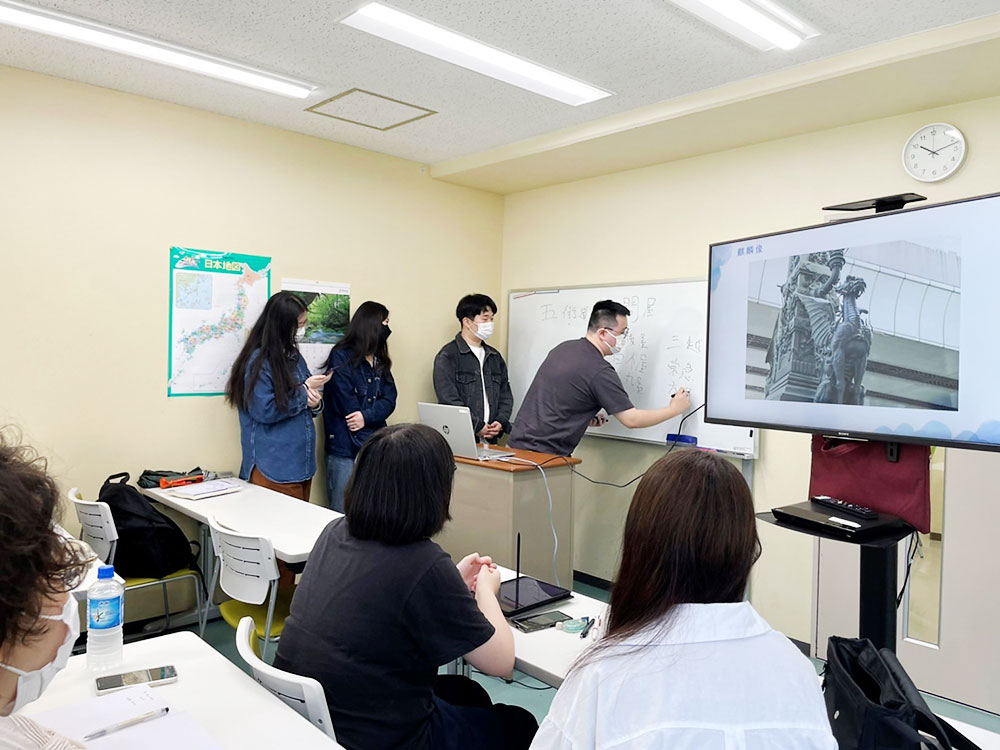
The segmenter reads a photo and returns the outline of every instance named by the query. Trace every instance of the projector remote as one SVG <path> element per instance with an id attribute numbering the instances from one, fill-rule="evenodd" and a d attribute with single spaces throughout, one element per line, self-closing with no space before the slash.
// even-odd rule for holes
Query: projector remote
<path id="1" fill-rule="evenodd" d="M 878 513 L 870 508 L 863 506 L 854 504 L 824 495 L 811 496 L 811 501 L 846 514 L 861 518 L 867 520 L 873 520 L 878 518 Z"/>

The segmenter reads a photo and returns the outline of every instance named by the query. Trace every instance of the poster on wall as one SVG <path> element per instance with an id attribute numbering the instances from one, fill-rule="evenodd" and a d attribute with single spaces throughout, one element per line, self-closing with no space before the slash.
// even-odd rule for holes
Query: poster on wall
<path id="1" fill-rule="evenodd" d="M 170 304 L 167 396 L 223 396 L 232 365 L 270 295 L 270 257 L 172 247 L 170 251 Z"/>
<path id="2" fill-rule="evenodd" d="M 299 344 L 299 349 L 310 369 L 314 374 L 323 372 L 331 349 L 345 334 L 350 317 L 350 285 L 345 283 L 312 281 L 293 279 L 282 279 L 281 285 L 282 291 L 289 291 L 300 297 L 307 306 L 307 320 L 305 333 Z"/>

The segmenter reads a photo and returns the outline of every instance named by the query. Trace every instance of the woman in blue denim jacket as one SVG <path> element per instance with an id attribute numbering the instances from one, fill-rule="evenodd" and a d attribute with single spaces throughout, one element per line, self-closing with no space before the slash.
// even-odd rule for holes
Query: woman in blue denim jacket
<path id="1" fill-rule="evenodd" d="M 326 366 L 331 378 L 324 388 L 324 406 L 323 411 L 326 439 L 327 494 L 329 506 L 334 510 L 343 512 L 344 490 L 353 469 L 354 460 L 366 440 L 377 430 L 386 426 L 386 421 L 395 409 L 397 392 L 391 373 L 391 362 L 386 343 L 390 333 L 388 308 L 376 302 L 366 301 L 360 305 L 351 319 L 344 337 L 332 350 Z"/>
<path id="2" fill-rule="evenodd" d="M 238 409 L 242 452 L 241 478 L 308 502 L 312 478 L 316 471 L 314 418 L 322 409 L 322 398 L 319 390 L 329 379 L 328 375 L 312 376 L 295 343 L 306 322 L 307 308 L 302 300 L 290 292 L 282 291 L 270 298 L 233 366 L 226 392 L 227 401 Z"/>

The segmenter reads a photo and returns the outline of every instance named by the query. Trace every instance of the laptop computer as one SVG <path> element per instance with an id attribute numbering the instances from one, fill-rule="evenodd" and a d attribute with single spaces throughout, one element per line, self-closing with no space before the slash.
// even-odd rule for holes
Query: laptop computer
<path id="1" fill-rule="evenodd" d="M 775 518 L 783 523 L 809 530 L 814 530 L 849 541 L 860 542 L 905 527 L 905 523 L 897 517 L 880 513 L 873 519 L 865 519 L 841 513 L 812 501 L 775 508 L 771 511 Z"/>
<path id="2" fill-rule="evenodd" d="M 443 435 L 455 456 L 479 460 L 493 460 L 514 456 L 514 452 L 478 446 L 472 428 L 470 412 L 467 407 L 418 402 L 418 412 L 421 423 L 434 429 Z"/>

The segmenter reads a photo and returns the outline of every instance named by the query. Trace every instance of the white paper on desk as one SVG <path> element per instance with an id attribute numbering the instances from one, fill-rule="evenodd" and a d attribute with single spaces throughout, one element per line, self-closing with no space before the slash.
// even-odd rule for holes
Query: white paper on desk
<path id="1" fill-rule="evenodd" d="M 84 736 L 115 724 L 169 705 L 148 686 L 143 685 L 101 696 L 41 713 L 34 717 L 40 724 L 68 737 L 83 742 Z M 182 748 L 193 750 L 222 750 L 212 738 L 188 713 L 172 709 L 167 715 L 124 729 L 85 743 L 88 749 L 99 750 L 134 750 L 139 747 L 145 750 L 175 750 Z"/>
<path id="2" fill-rule="evenodd" d="M 173 490 L 173 495 L 181 499 L 194 500 L 241 491 L 242 485 L 231 479 L 216 479 L 182 486 Z"/>

